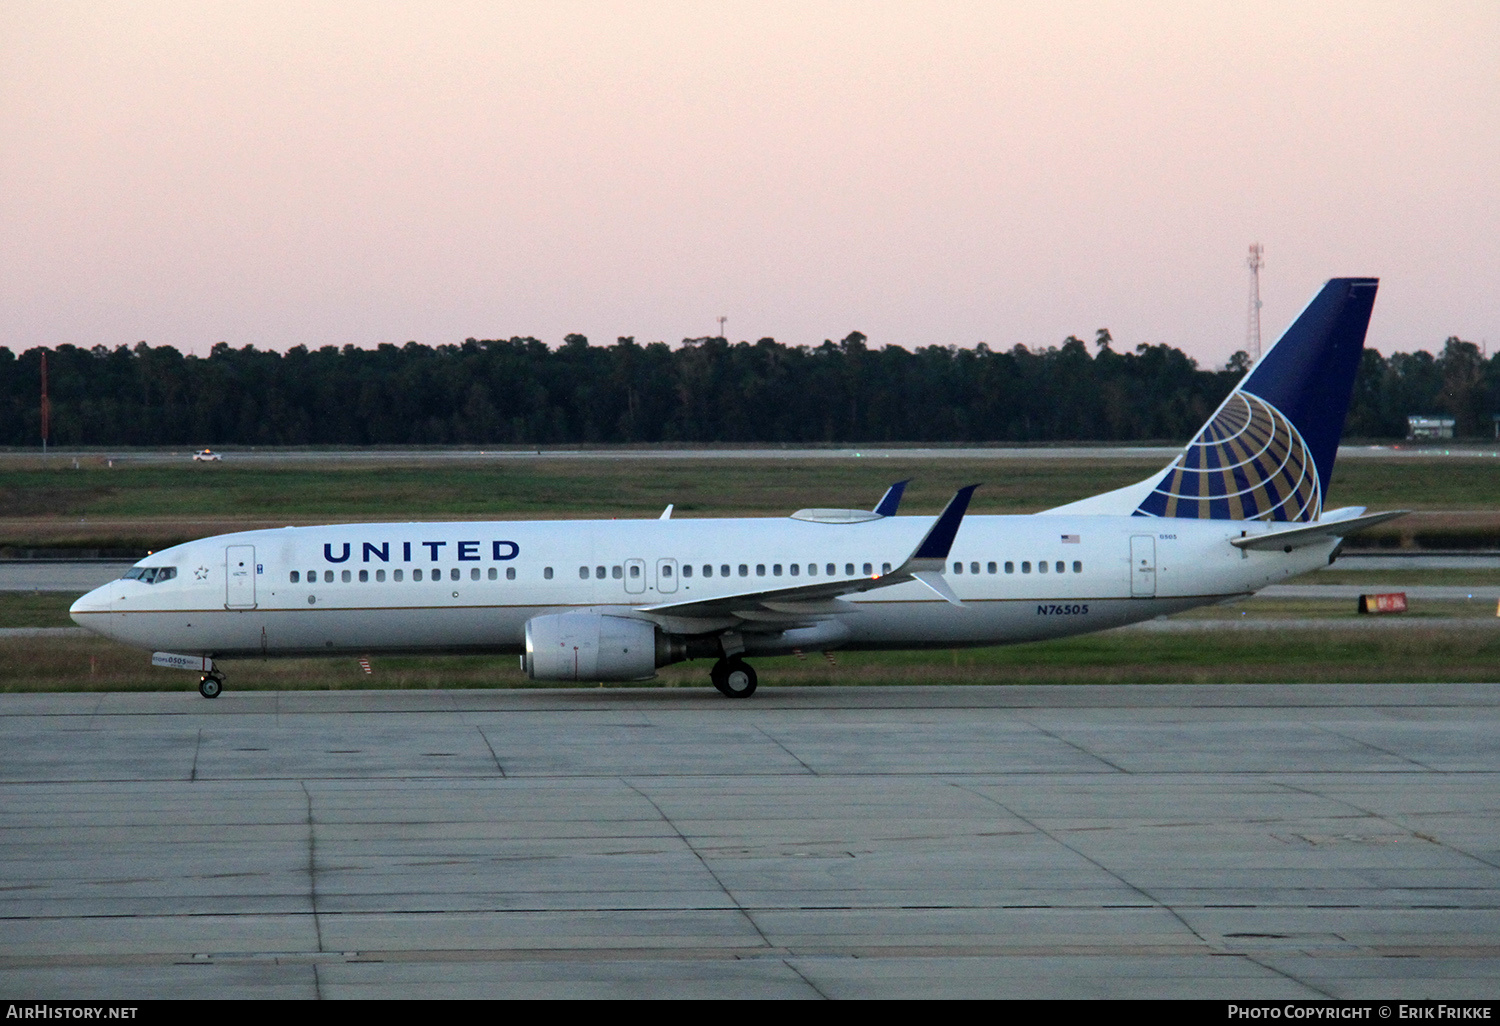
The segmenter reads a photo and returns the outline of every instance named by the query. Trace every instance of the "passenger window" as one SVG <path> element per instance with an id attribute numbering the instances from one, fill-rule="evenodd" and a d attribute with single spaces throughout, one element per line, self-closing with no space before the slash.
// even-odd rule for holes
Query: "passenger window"
<path id="1" fill-rule="evenodd" d="M 871 563 L 867 562 L 863 564 L 863 574 L 868 575 L 873 575 L 873 568 Z"/>
<path id="2" fill-rule="evenodd" d="M 400 569 L 395 569 L 392 576 L 394 582 L 400 582 L 403 580 L 404 572 Z"/>
<path id="3" fill-rule="evenodd" d="M 300 575 L 298 571 L 292 570 L 289 576 L 290 583 L 299 583 Z"/>
<path id="4" fill-rule="evenodd" d="M 851 563 L 845 564 L 845 575 L 852 577 L 855 572 L 855 566 Z"/>
<path id="5" fill-rule="evenodd" d="M 315 570 L 306 572 L 306 581 L 309 583 L 315 583 L 318 579 L 318 572 Z"/>
<path id="6" fill-rule="evenodd" d="M 817 564 L 808 564 L 807 568 L 807 572 L 808 576 L 817 576 Z"/>
<path id="7" fill-rule="evenodd" d="M 837 572 L 836 564 L 830 563 L 826 565 L 825 570 L 826 575 L 831 576 L 835 576 Z"/>
<path id="8" fill-rule="evenodd" d="M 993 575 L 997 573 L 997 563 L 991 560 L 987 565 L 987 570 L 988 574 Z"/>
<path id="9" fill-rule="evenodd" d="M 661 566 L 661 575 L 665 577 L 672 577 L 672 568 L 670 564 Z"/>
<path id="10" fill-rule="evenodd" d="M 970 571 L 972 574 L 976 574 L 980 573 L 980 566 L 978 562 L 971 562 L 970 567 Z"/>
<path id="11" fill-rule="evenodd" d="M 554 572 L 552 567 L 545 567 L 543 574 L 544 579 L 549 580 L 553 579 Z"/>
<path id="12" fill-rule="evenodd" d="M 883 563 L 881 572 L 883 576 L 884 575 L 891 573 L 892 568 L 890 563 Z"/>
<path id="13" fill-rule="evenodd" d="M 611 567 L 611 575 L 614 580 L 623 580 L 623 568 L 618 565 Z"/>
<path id="14" fill-rule="evenodd" d="M 955 562 L 952 567 L 954 574 L 962 574 L 964 570 L 962 562 Z"/>
<path id="15" fill-rule="evenodd" d="M 358 574 L 358 578 L 361 583 L 367 583 L 369 580 L 369 573 L 367 569 L 361 569 Z"/>
<path id="16" fill-rule="evenodd" d="M 412 580 L 415 582 L 419 582 L 424 579 L 423 572 L 421 569 L 413 569 Z"/>
<path id="17" fill-rule="evenodd" d="M 494 567 L 489 567 L 487 574 L 489 581 L 495 581 L 498 577 L 498 570 Z"/>
<path id="18" fill-rule="evenodd" d="M 324 583 L 332 583 L 334 579 L 334 574 L 332 570 L 329 570 L 324 572 Z"/>
<path id="19" fill-rule="evenodd" d="M 580 580 L 585 580 L 589 579 L 589 572 L 587 566 L 580 566 L 578 571 Z"/>
<path id="20" fill-rule="evenodd" d="M 748 567 L 745 563 L 738 566 L 738 575 L 743 578 L 748 576 Z"/>
<path id="21" fill-rule="evenodd" d="M 690 578 L 693 574 L 693 567 L 689 564 L 685 564 L 682 568 L 682 576 L 685 578 Z"/>
<path id="22" fill-rule="evenodd" d="M 506 580 L 515 580 L 516 576 L 516 571 L 514 567 L 508 567 L 506 570 Z"/>
<path id="23" fill-rule="evenodd" d="M 377 569 L 375 577 L 377 582 L 384 582 L 386 579 L 386 571 L 383 569 Z"/>
<path id="24" fill-rule="evenodd" d="M 1021 571 L 1023 574 L 1027 574 L 1031 573 L 1031 565 L 1029 561 L 1023 561 L 1021 564 Z"/>
<path id="25" fill-rule="evenodd" d="M 480 569 L 476 567 L 477 568 L 471 568 L 470 577 L 471 579 L 476 581 L 480 579 Z"/>
<path id="26" fill-rule="evenodd" d="M 1039 573 L 1048 573 L 1048 565 L 1047 561 L 1039 561 L 1037 567 Z"/>
<path id="27" fill-rule="evenodd" d="M 602 580 L 606 578 L 606 566 L 595 566 L 595 579 Z"/>
<path id="28" fill-rule="evenodd" d="M 756 567 L 756 576 L 763 577 L 766 575 L 766 568 L 764 564 L 758 564 Z"/>
<path id="29" fill-rule="evenodd" d="M 1058 573 L 1065 573 L 1065 565 L 1064 561 L 1056 561 L 1054 570 Z"/>
<path id="30" fill-rule="evenodd" d="M 1081 561 L 1073 561 L 1073 573 L 1082 573 L 1082 565 Z"/>
<path id="31" fill-rule="evenodd" d="M 706 578 L 711 578 L 713 575 L 713 569 L 712 565 L 704 565 L 702 568 L 702 576 Z"/>
<path id="32" fill-rule="evenodd" d="M 720 576 L 725 577 L 730 577 L 730 565 L 720 565 Z"/>
<path id="33" fill-rule="evenodd" d="M 639 578 L 641 574 L 641 567 L 638 565 L 631 565 L 629 568 L 629 575 L 632 579 Z"/>
<path id="34" fill-rule="evenodd" d="M 1006 574 L 1013 574 L 1015 571 L 1015 566 L 1013 561 L 1006 561 L 1004 565 L 1004 570 Z"/>
<path id="35" fill-rule="evenodd" d="M 456 567 L 450 569 L 450 580 L 457 581 L 461 579 L 461 571 Z"/>
<path id="36" fill-rule="evenodd" d="M 791 576 L 800 576 L 800 565 L 796 564 L 791 564 L 789 568 L 789 572 Z M 774 569 L 779 575 L 780 565 L 777 565 Z"/>
<path id="37" fill-rule="evenodd" d="M 773 577 L 774 576 L 780 577 L 782 573 L 782 564 L 774 564 L 772 568 Z"/>

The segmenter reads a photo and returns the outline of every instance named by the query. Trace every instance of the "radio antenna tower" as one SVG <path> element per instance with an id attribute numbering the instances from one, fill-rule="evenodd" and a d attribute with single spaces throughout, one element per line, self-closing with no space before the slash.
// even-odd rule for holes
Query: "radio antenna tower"
<path id="1" fill-rule="evenodd" d="M 1261 355 L 1261 324 L 1260 319 L 1261 303 L 1259 289 L 1259 271 L 1264 266 L 1263 255 L 1263 246 L 1259 243 L 1250 245 L 1247 260 L 1250 275 L 1247 323 L 1246 350 L 1250 355 L 1253 362 L 1258 362 Z"/>
<path id="2" fill-rule="evenodd" d="M 50 413 L 50 406 L 48 394 L 47 367 L 47 355 L 45 349 L 41 355 L 40 378 L 41 389 L 40 400 L 40 420 L 42 447 L 43 456 L 47 454 L 49 435 Z"/>

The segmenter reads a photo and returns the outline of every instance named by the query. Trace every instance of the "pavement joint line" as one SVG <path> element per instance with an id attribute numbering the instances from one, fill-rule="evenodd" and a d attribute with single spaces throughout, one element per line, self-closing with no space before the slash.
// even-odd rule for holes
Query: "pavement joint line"
<path id="1" fill-rule="evenodd" d="M 1489 868 L 1500 869 L 1500 864 L 1483 856 L 1438 839 L 1430 834 L 1416 830 L 1392 816 L 1365 808 L 1346 798 L 1327 795 L 1305 788 L 1300 788 L 1293 784 L 1282 782 L 1280 786 L 1292 790 L 1344 805 L 1416 838 L 1428 841 Z"/>
<path id="2" fill-rule="evenodd" d="M 1103 756 L 1050 730 L 1036 723 L 1032 719 L 1022 716 L 1017 718 L 1044 735 L 1072 748 L 1080 753 L 1096 760 L 1118 773 L 1126 775 L 1132 775 L 1132 771 L 1116 764 Z"/>
<path id="3" fill-rule="evenodd" d="M 1326 946 L 1306 945 L 1293 949 L 1215 949 L 1203 944 L 1150 942 L 1110 944 L 1016 944 L 848 945 L 792 944 L 767 947 L 703 946 L 503 948 L 364 950 L 353 952 L 250 951 L 131 953 L 92 955 L 62 953 L 55 955 L 0 956 L 0 971 L 38 967 L 134 967 L 191 964 L 245 965 L 269 963 L 283 964 L 520 962 L 781 960 L 787 958 L 1023 958 L 1073 956 L 1114 957 L 1129 956 L 1268 957 L 1290 954 L 1324 960 L 1345 960 L 1374 958 L 1500 959 L 1500 945 L 1364 945 L 1342 942 Z"/>
<path id="4" fill-rule="evenodd" d="M 1213 946 L 1176 908 L 1162 901 L 1143 887 L 1129 880 L 1097 859 L 1082 851 L 1063 838 L 996 798 L 959 784 L 950 784 L 958 789 L 976 795 L 1030 826 L 1040 834 L 1067 849 L 1150 902 L 1157 908 L 1167 913 L 1200 941 L 1207 945 Z"/>
<path id="5" fill-rule="evenodd" d="M 674 831 L 682 843 L 694 856 L 728 899 L 754 930 L 766 947 L 771 947 L 772 943 L 751 914 L 739 901 L 711 866 L 706 858 L 651 796 L 637 787 L 630 781 L 620 776 L 620 781 L 651 805 L 664 822 Z"/>
<path id="6" fill-rule="evenodd" d="M 1202 771 L 1188 769 L 1139 771 L 1117 774 L 1104 771 L 1057 773 L 1044 770 L 1024 771 L 987 770 L 926 772 L 920 771 L 820 774 L 817 779 L 830 781 L 909 778 L 962 779 L 976 778 L 995 779 L 1078 776 L 1083 779 L 1107 779 L 1123 776 L 1148 780 L 1154 777 L 1204 777 Z M 494 775 L 455 774 L 448 776 L 393 775 L 387 776 L 354 775 L 322 776 L 304 774 L 280 776 L 229 776 L 198 779 L 197 784 L 294 784 L 300 781 L 327 783 L 354 782 L 370 784 L 419 783 L 438 781 L 495 782 Z M 1266 779 L 1289 776 L 1319 778 L 1419 775 L 1457 778 L 1495 776 L 1499 770 L 1338 769 L 1240 769 L 1229 775 L 1241 778 Z M 21 787 L 126 784 L 174 784 L 189 783 L 180 777 L 99 778 L 73 777 L 41 780 L 0 780 L 0 788 Z M 531 773 L 510 775 L 503 779 L 513 784 L 534 781 L 592 781 L 620 779 L 618 771 L 602 770 L 594 773 Z M 712 778 L 721 774 L 707 773 L 673 773 L 647 774 L 632 772 L 631 778 L 657 780 Z M 738 773 L 741 779 L 810 779 L 807 773 Z"/>
<path id="7" fill-rule="evenodd" d="M 475 725 L 475 729 L 485 743 L 486 747 L 495 763 L 496 768 L 502 779 L 507 777 L 505 770 L 488 736 L 485 732 L 483 726 Z"/>
<path id="8" fill-rule="evenodd" d="M 1269 960 L 1257 957 L 1250 953 L 1245 953 L 1241 956 L 1247 961 L 1258 966 L 1267 971 L 1284 978 L 1300 986 L 1324 999 L 1333 1000 L 1335 996 L 1331 993 L 1317 987 L 1287 970 L 1273 964 L 1269 964 Z M 1299 949 L 1297 954 L 1306 954 L 1303 950 Z"/>
<path id="9" fill-rule="evenodd" d="M 1364 740 L 1346 735 L 1323 724 L 1313 723 L 1309 725 L 1318 730 L 1354 744 L 1362 746 L 1399 760 L 1410 763 L 1424 770 L 1435 772 L 1441 772 L 1441 770 L 1423 763 L 1419 760 L 1401 754 Z"/>
<path id="10" fill-rule="evenodd" d="M 308 874 L 308 897 L 319 952 L 324 950 L 321 921 L 319 916 L 316 857 L 316 828 L 314 819 L 312 795 L 305 781 L 299 781 L 306 803 L 306 821 L 308 844 L 307 870 Z"/>
<path id="11" fill-rule="evenodd" d="M 793 752 L 780 740 L 768 732 L 757 723 L 755 729 L 798 763 L 812 776 L 820 776 L 818 772 Z"/>

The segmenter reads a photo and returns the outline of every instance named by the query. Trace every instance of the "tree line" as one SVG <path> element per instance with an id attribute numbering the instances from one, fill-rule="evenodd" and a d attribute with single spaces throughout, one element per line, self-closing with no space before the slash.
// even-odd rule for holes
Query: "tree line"
<path id="1" fill-rule="evenodd" d="M 620 338 L 613 346 L 592 346 L 582 335 L 569 335 L 557 349 L 529 337 L 435 346 L 295 347 L 283 352 L 218 344 L 203 358 L 149 345 L 47 348 L 51 444 L 64 446 L 257 445 L 521 445 L 671 442 L 835 443 L 908 442 L 947 443 L 1184 440 L 1197 429 L 1243 374 L 1249 359 L 1239 352 L 1222 369 L 1203 369 L 1175 347 L 1143 344 L 1122 352 L 1103 328 L 1089 345 L 1073 335 L 1054 348 L 870 347 L 860 332 L 816 346 L 787 346 L 770 338 L 733 344 L 720 337 L 685 339 L 679 347 Z M 1460 436 L 1488 436 L 1500 402 L 1500 355 L 1486 359 L 1475 344 L 1449 337 L 1440 353 L 1399 353 L 1389 357 L 1365 350 L 1345 436 L 1378 439 L 1404 438 L 1408 414 L 1452 414 Z M 16 354 L 0 347 L 0 446 L 39 445 L 41 347 Z"/>

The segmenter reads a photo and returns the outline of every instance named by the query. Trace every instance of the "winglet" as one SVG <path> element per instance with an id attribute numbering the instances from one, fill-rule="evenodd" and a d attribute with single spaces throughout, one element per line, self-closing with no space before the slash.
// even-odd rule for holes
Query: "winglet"
<path id="1" fill-rule="evenodd" d="M 967 509 L 973 493 L 980 485 L 974 484 L 959 489 L 909 558 L 903 569 L 913 570 L 940 569 L 947 557 Z"/>
<path id="2" fill-rule="evenodd" d="M 894 516 L 899 506 L 904 490 L 910 479 L 906 479 L 895 483 L 889 488 L 872 512 L 884 517 Z"/>
<path id="3" fill-rule="evenodd" d="M 658 519 L 664 521 L 670 519 L 674 509 L 674 504 L 668 504 Z"/>

